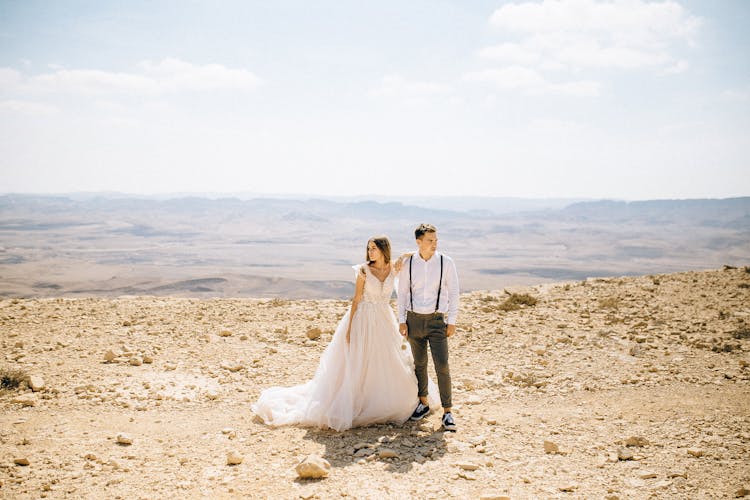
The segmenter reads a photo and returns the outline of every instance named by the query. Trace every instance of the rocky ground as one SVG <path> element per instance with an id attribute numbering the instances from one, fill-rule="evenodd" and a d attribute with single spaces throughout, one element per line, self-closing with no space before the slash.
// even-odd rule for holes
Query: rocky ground
<path id="1" fill-rule="evenodd" d="M 0 301 L 0 368 L 9 378 L 18 369 L 32 377 L 20 387 L 0 392 L 0 498 L 446 498 L 728 498 L 750 494 L 750 273 L 746 268 L 637 277 L 597 279 L 514 290 L 464 294 L 458 332 L 450 343 L 458 433 L 441 433 L 437 412 L 419 424 L 383 425 L 342 432 L 294 427 L 270 428 L 255 419 L 248 408 L 264 387 L 300 383 L 310 378 L 347 301 L 211 300 L 135 297 L 112 299 L 5 299 Z M 329 462 L 328 478 L 315 480 L 298 478 L 295 465 L 311 454 Z M 532 297 L 513 310 L 509 292 L 527 293 Z"/>

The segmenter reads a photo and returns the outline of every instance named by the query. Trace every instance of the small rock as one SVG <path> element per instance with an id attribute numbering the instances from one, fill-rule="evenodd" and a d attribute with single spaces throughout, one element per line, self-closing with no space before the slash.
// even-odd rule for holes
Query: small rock
<path id="1" fill-rule="evenodd" d="M 241 363 L 235 362 L 222 361 L 220 364 L 220 367 L 231 372 L 236 372 L 241 371 L 243 367 Z"/>
<path id="2" fill-rule="evenodd" d="M 223 330 L 219 332 L 219 336 L 222 337 L 229 337 L 233 335 L 233 334 L 231 331 L 227 330 Z"/>
<path id="3" fill-rule="evenodd" d="M 691 448 L 687 450 L 687 453 L 691 456 L 698 458 L 704 456 L 705 452 L 704 450 L 695 448 Z"/>
<path id="4" fill-rule="evenodd" d="M 467 472 L 462 471 L 458 473 L 458 477 L 461 478 L 468 480 L 476 480 L 476 477 L 473 475 Z"/>
<path id="5" fill-rule="evenodd" d="M 367 457 L 374 454 L 374 450 L 370 448 L 363 448 L 356 450 L 354 454 L 355 457 Z"/>
<path id="6" fill-rule="evenodd" d="M 620 448 L 618 451 L 618 460 L 620 461 L 624 461 L 631 460 L 635 457 L 634 456 L 633 452 L 628 449 L 624 448 Z"/>
<path id="7" fill-rule="evenodd" d="M 642 471 L 637 475 L 642 479 L 652 479 L 657 477 L 656 473 L 652 471 Z"/>
<path id="8" fill-rule="evenodd" d="M 116 355 L 112 350 L 108 350 L 104 355 L 104 358 L 105 362 L 109 363 L 113 361 L 116 357 Z"/>
<path id="9" fill-rule="evenodd" d="M 144 355 L 142 360 L 144 364 L 152 364 L 153 362 L 153 357 L 146 355 Z"/>
<path id="10" fill-rule="evenodd" d="M 480 495 L 480 500 L 511 500 L 511 497 L 508 496 L 495 493 L 484 493 Z"/>
<path id="11" fill-rule="evenodd" d="M 545 440 L 544 443 L 544 449 L 545 453 L 550 454 L 557 454 L 559 453 L 559 449 L 558 445 L 550 441 Z"/>
<path id="12" fill-rule="evenodd" d="M 311 340 L 315 340 L 321 337 L 322 333 L 323 332 L 319 329 L 321 328 L 314 327 L 314 328 L 309 329 L 306 333 L 307 338 Z"/>
<path id="13" fill-rule="evenodd" d="M 133 441 L 133 439 L 129 434 L 123 433 L 118 433 L 116 438 L 116 442 L 119 444 L 124 445 L 132 445 Z"/>
<path id="14" fill-rule="evenodd" d="M 360 442 L 354 445 L 354 449 L 355 451 L 359 450 L 363 448 L 369 448 L 372 446 L 369 444 L 364 442 Z"/>
<path id="15" fill-rule="evenodd" d="M 37 402 L 36 399 L 30 396 L 21 396 L 11 400 L 12 403 L 19 404 L 26 407 L 31 407 L 36 406 Z"/>
<path id="16" fill-rule="evenodd" d="M 687 479 L 688 475 L 687 476 L 687 471 L 683 470 L 681 471 L 672 471 L 667 474 L 668 479 L 669 478 L 675 478 L 679 477 L 682 478 Z"/>
<path id="17" fill-rule="evenodd" d="M 135 366 L 141 366 L 143 363 L 143 361 L 141 357 L 137 356 L 132 356 L 129 361 L 130 365 Z"/>
<path id="18" fill-rule="evenodd" d="M 562 492 L 572 492 L 578 489 L 578 485 L 575 483 L 569 483 L 557 488 Z"/>
<path id="19" fill-rule="evenodd" d="M 481 397 L 477 395 L 471 395 L 465 402 L 465 404 L 470 405 L 477 405 L 482 404 L 482 400 L 483 401 Z"/>
<path id="20" fill-rule="evenodd" d="M 231 451 L 227 453 L 227 465 L 237 465 L 241 464 L 244 458 L 244 457 L 235 451 Z"/>
<path id="21" fill-rule="evenodd" d="M 36 375 L 29 376 L 29 387 L 35 392 L 42 391 L 45 387 L 45 383 L 44 379 L 40 376 Z"/>
<path id="22" fill-rule="evenodd" d="M 309 455 L 298 464 L 295 468 L 296 473 L 300 479 L 316 479 L 328 477 L 331 467 L 329 462 L 321 457 L 314 455 Z"/>
<path id="23" fill-rule="evenodd" d="M 735 492 L 735 497 L 739 498 L 740 497 L 744 497 L 750 495 L 750 489 L 749 489 L 745 486 L 743 486 Z"/>
<path id="24" fill-rule="evenodd" d="M 88 453 L 83 457 L 87 460 L 92 461 L 97 461 L 98 459 L 98 457 L 94 454 L 92 453 Z"/>
<path id="25" fill-rule="evenodd" d="M 455 464 L 461 469 L 469 471 L 474 471 L 480 468 L 481 467 L 477 464 L 470 462 L 459 462 Z"/>
<path id="26" fill-rule="evenodd" d="M 21 466 L 29 466 L 30 464 L 29 460 L 27 458 L 23 457 L 19 457 L 14 459 L 14 464 Z"/>
<path id="27" fill-rule="evenodd" d="M 625 446 L 632 447 L 641 447 L 649 445 L 649 441 L 642 437 L 631 436 L 625 440 Z"/>
<path id="28" fill-rule="evenodd" d="M 398 454 L 395 450 L 388 448 L 381 448 L 378 452 L 379 459 L 380 458 L 398 458 Z"/>

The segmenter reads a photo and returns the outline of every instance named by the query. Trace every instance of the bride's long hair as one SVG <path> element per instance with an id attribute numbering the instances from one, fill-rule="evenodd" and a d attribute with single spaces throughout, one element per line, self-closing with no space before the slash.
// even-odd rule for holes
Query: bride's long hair
<path id="1" fill-rule="evenodd" d="M 365 260 L 368 264 L 372 264 L 369 258 L 369 254 L 368 250 L 370 242 L 374 243 L 383 255 L 384 260 L 385 264 L 389 264 L 391 261 L 391 247 L 389 239 L 385 236 L 379 236 L 371 238 L 367 243 L 366 248 L 366 256 Z"/>

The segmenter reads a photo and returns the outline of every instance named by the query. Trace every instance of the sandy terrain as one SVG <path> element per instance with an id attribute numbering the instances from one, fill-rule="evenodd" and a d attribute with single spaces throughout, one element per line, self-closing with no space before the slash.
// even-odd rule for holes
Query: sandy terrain
<path id="1" fill-rule="evenodd" d="M 727 498 L 750 493 L 750 273 L 744 268 L 539 285 L 526 290 L 539 302 L 508 312 L 501 307 L 508 295 L 504 291 L 464 293 L 458 334 L 450 341 L 458 433 L 441 433 L 437 412 L 420 424 L 384 425 L 342 432 L 294 427 L 270 428 L 253 418 L 249 407 L 263 388 L 307 381 L 348 303 L 340 300 L 218 299 L 210 300 L 147 297 L 0 299 L 0 369 L 23 369 L 40 386 L 4 391 L 0 397 L 0 498 L 503 498 Z M 331 463 L 330 476 L 320 480 L 298 480 L 294 466 L 311 453 Z M 240 454 L 241 464 L 227 465 L 228 452 Z M 316 326 L 324 333 L 315 341 L 305 334 Z M 131 444 L 117 444 L 119 433 Z"/>

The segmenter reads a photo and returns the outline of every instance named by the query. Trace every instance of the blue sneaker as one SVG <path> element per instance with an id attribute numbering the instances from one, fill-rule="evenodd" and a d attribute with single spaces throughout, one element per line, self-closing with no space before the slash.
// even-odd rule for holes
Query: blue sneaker
<path id="1" fill-rule="evenodd" d="M 442 420 L 442 424 L 443 428 L 447 431 L 454 432 L 458 429 L 453 418 L 452 413 L 448 412 L 443 415 Z"/>
<path id="2" fill-rule="evenodd" d="M 409 420 L 416 421 L 420 420 L 428 414 L 430 410 L 429 406 L 423 404 L 419 402 Z"/>

